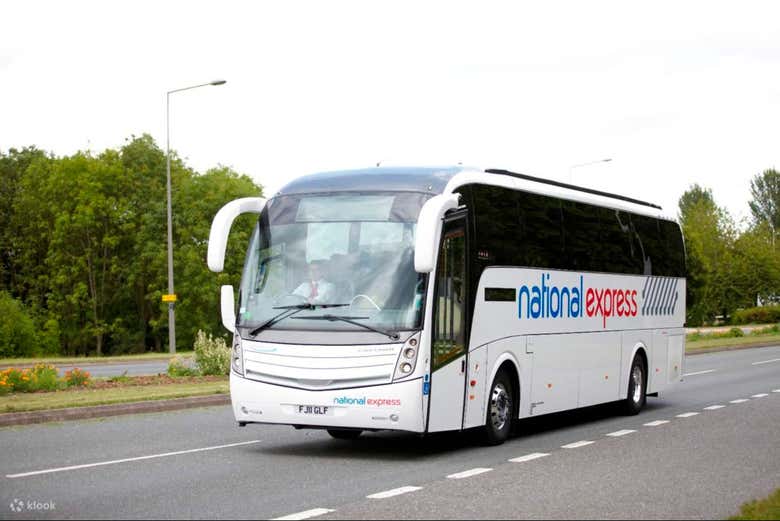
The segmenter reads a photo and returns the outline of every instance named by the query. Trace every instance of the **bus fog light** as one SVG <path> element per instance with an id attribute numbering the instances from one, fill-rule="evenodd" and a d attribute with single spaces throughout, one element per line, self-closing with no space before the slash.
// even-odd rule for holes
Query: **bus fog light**
<path id="1" fill-rule="evenodd" d="M 404 350 L 404 357 L 410 360 L 414 358 L 416 354 L 416 350 L 412 348 L 408 348 Z"/>
<path id="2" fill-rule="evenodd" d="M 406 362 L 401 365 L 401 372 L 405 374 L 407 374 L 411 372 L 412 370 L 412 366 L 410 363 Z"/>

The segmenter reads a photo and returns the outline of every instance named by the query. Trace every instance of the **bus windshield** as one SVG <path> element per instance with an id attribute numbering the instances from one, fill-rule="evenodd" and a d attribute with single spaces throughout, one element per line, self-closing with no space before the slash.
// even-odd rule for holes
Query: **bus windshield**
<path id="1" fill-rule="evenodd" d="M 417 216 L 428 195 L 419 193 L 341 193 L 332 194 L 282 195 L 269 200 L 259 219 L 251 238 L 241 283 L 238 322 L 242 335 L 249 337 L 264 329 L 334 331 L 366 331 L 372 327 L 384 332 L 416 329 L 420 326 L 426 277 L 414 271 L 414 243 Z"/>

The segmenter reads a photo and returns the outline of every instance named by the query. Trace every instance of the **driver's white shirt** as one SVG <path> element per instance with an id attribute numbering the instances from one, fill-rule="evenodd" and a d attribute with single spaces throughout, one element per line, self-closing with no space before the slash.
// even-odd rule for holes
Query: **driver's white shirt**
<path id="1" fill-rule="evenodd" d="M 307 299 L 311 299 L 311 295 L 313 291 L 313 283 L 316 283 L 317 287 L 317 296 L 313 299 L 312 303 L 331 303 L 330 300 L 334 292 L 335 288 L 333 284 L 322 279 L 315 281 L 307 281 L 298 286 L 294 291 L 293 294 L 302 296 Z"/>

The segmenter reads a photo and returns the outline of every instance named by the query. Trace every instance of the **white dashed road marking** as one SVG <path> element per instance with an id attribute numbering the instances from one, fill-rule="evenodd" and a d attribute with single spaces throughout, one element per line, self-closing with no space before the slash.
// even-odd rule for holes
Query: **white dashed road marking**
<path id="1" fill-rule="evenodd" d="M 752 363 L 751 365 L 759 365 L 777 362 L 780 362 L 780 358 L 778 358 L 776 359 L 768 360 L 757 362 Z"/>
<path id="2" fill-rule="evenodd" d="M 689 413 L 685 413 L 677 415 L 678 418 L 688 418 L 700 414 L 697 412 L 687 412 Z"/>
<path id="3" fill-rule="evenodd" d="M 619 437 L 636 432 L 635 430 L 631 430 L 627 429 L 625 430 L 621 430 L 614 432 L 606 434 L 606 436 L 615 437 Z"/>
<path id="4" fill-rule="evenodd" d="M 669 421 L 667 420 L 658 420 L 647 423 L 646 422 L 643 426 L 654 427 L 669 423 Z"/>
<path id="5" fill-rule="evenodd" d="M 593 441 L 589 441 L 583 440 L 584 441 L 580 441 L 561 446 L 561 448 L 568 449 L 573 449 L 583 447 L 594 443 Z"/>
<path id="6" fill-rule="evenodd" d="M 683 374 L 684 377 L 691 376 L 706 374 L 715 372 L 717 370 L 705 370 L 701 371 Z"/>
<path id="7" fill-rule="evenodd" d="M 743 403 L 749 401 L 748 399 L 738 399 L 730 401 L 730 403 L 734 404 L 738 404 Z"/>
<path id="8" fill-rule="evenodd" d="M 63 467 L 23 473 L 6 475 L 6 478 L 13 479 L 51 473 L 69 471 L 108 465 L 131 462 L 160 458 L 215 450 L 259 443 L 262 440 L 253 440 L 244 442 L 202 448 L 179 451 L 152 455 L 101 462 L 96 463 Z"/>
<path id="9" fill-rule="evenodd" d="M 714 405 L 706 407 L 703 409 L 708 411 L 720 409 L 726 407 L 725 405 Z"/>
<path id="10" fill-rule="evenodd" d="M 319 508 L 313 509 L 281 517 L 275 518 L 271 521 L 292 521 L 303 520 L 333 512 L 335 511 L 331 509 Z"/>
<path id="11" fill-rule="evenodd" d="M 530 461 L 544 457 L 551 455 L 547 453 L 533 453 L 527 455 L 507 460 L 510 462 L 521 463 Z"/>
<path id="12" fill-rule="evenodd" d="M 405 486 L 402 487 L 366 496 L 369 499 L 383 499 L 392 497 L 416 491 L 422 489 L 422 487 L 412 486 Z"/>
<path id="13" fill-rule="evenodd" d="M 761 394 L 752 395 L 752 398 L 761 398 L 769 396 L 768 394 L 764 393 L 759 393 Z"/>
<path id="14" fill-rule="evenodd" d="M 447 476 L 448 479 L 462 479 L 481 474 L 492 471 L 492 468 L 477 468 L 453 474 Z"/>

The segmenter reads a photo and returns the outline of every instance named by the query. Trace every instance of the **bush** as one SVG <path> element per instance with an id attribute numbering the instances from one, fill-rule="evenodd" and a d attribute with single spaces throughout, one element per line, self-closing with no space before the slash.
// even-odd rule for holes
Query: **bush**
<path id="1" fill-rule="evenodd" d="M 172 377 L 181 377 L 198 376 L 199 374 L 198 370 L 190 367 L 186 364 L 184 360 L 178 357 L 174 357 L 176 358 L 171 359 L 168 367 L 167 374 Z"/>
<path id="2" fill-rule="evenodd" d="M 0 292 L 0 358 L 30 357 L 34 355 L 37 350 L 36 330 L 33 321 L 24 308 L 21 302 L 13 298 L 6 292 Z"/>
<path id="3" fill-rule="evenodd" d="M 775 323 L 780 322 L 780 305 L 772 305 L 768 306 L 756 307 L 736 311 L 732 314 L 731 321 L 734 324 L 768 323 Z"/>
<path id="4" fill-rule="evenodd" d="M 78 368 L 74 368 L 74 369 L 65 373 L 65 379 L 67 387 L 82 386 L 88 386 L 91 380 L 91 376 L 89 372 L 81 370 Z"/>
<path id="5" fill-rule="evenodd" d="M 59 377 L 56 367 L 46 364 L 37 364 L 31 372 L 31 375 L 33 390 L 38 391 L 53 391 L 59 389 L 64 386 Z"/>
<path id="6" fill-rule="evenodd" d="M 729 331 L 727 336 L 733 338 L 744 337 L 744 331 L 740 328 L 736 327 L 732 327 Z"/>
<path id="7" fill-rule="evenodd" d="M 217 376 L 228 375 L 230 370 L 231 351 L 222 338 L 213 338 L 211 335 L 199 330 L 194 345 L 195 357 L 196 363 L 201 373 L 206 376 Z"/>

